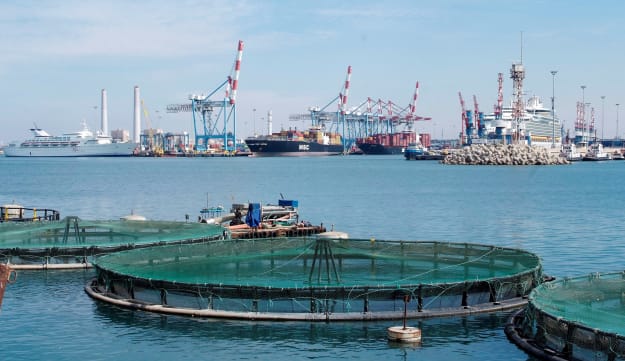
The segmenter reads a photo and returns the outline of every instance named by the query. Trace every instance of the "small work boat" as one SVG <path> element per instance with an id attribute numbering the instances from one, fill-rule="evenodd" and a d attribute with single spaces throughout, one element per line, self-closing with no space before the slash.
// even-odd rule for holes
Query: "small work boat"
<path id="1" fill-rule="evenodd" d="M 566 158 L 569 162 L 580 161 L 582 160 L 582 156 L 581 154 L 577 149 L 575 144 L 571 143 L 569 144 L 563 144 L 562 147 L 561 156 Z"/>
<path id="2" fill-rule="evenodd" d="M 581 160 L 586 161 L 603 161 L 611 159 L 611 153 L 606 153 L 603 149 L 603 145 L 600 143 L 594 143 L 590 145 L 588 150 Z"/>
<path id="3" fill-rule="evenodd" d="M 224 206 L 205 207 L 200 211 L 199 222 L 209 224 L 219 224 L 226 228 L 230 238 L 234 239 L 245 238 L 261 238 L 306 236 L 326 232 L 323 224 L 316 226 L 304 221 L 300 221 L 299 217 L 297 200 L 280 199 L 277 205 L 273 204 L 262 205 L 258 203 L 249 203 L 247 207 L 243 204 L 233 204 L 229 213 L 224 213 Z"/>

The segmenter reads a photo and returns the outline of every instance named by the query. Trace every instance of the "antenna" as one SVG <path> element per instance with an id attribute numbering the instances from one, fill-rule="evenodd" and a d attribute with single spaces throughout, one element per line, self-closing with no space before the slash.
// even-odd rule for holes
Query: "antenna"
<path id="1" fill-rule="evenodd" d="M 523 64 L 523 33 L 521 30 L 521 64 Z"/>

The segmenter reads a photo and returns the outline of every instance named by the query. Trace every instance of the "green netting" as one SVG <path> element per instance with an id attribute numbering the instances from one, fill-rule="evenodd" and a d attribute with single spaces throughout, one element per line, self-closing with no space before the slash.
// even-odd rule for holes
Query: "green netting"
<path id="1" fill-rule="evenodd" d="M 107 221 L 97 221 L 83 220 L 76 217 L 67 217 L 60 221 L 19 223 L 6 223 L 0 224 L 0 256 L 17 256 L 31 254 L 44 254 L 52 256 L 77 253 L 82 254 L 81 250 L 88 249 L 94 252 L 106 250 L 115 250 L 119 248 L 128 248 L 179 241 L 195 240 L 199 241 L 218 238 L 223 235 L 223 228 L 215 225 L 166 221 L 127 221 L 123 220 Z"/>
<path id="2" fill-rule="evenodd" d="M 530 301 L 534 307 L 556 318 L 561 318 L 567 322 L 573 322 L 604 331 L 625 335 L 625 273 L 619 272 L 617 273 L 598 273 L 575 278 L 569 278 L 553 282 L 546 283 L 534 290 L 530 296 Z"/>
<path id="3" fill-rule="evenodd" d="M 538 256 L 524 251 L 483 245 L 404 241 L 336 240 L 310 237 L 237 240 L 224 240 L 188 245 L 171 245 L 124 251 L 99 257 L 95 260 L 98 277 L 86 289 L 92 295 L 102 295 L 110 302 L 120 298 L 133 304 L 163 306 L 156 312 L 172 312 L 176 309 L 196 315 L 223 317 L 280 319 L 357 319 L 374 314 L 378 317 L 400 318 L 405 296 L 417 301 L 410 307 L 411 317 L 420 317 L 429 311 L 447 315 L 482 309 L 526 296 L 542 279 L 541 266 Z"/>
<path id="4" fill-rule="evenodd" d="M 327 255 L 320 249 L 315 262 L 316 238 L 278 238 L 254 240 L 229 240 L 183 246 L 179 245 L 121 252 L 98 258 L 96 262 L 99 268 L 139 278 L 180 283 L 203 284 L 253 285 L 263 287 L 286 287 L 299 288 L 314 285 L 362 286 L 366 285 L 391 286 L 426 283 L 430 284 L 451 283 L 509 277 L 539 267 L 539 259 L 534 255 L 523 251 L 489 246 L 427 242 L 416 242 L 349 240 L 332 241 Z"/>
<path id="5" fill-rule="evenodd" d="M 566 359 L 587 360 L 608 360 L 625 359 L 625 272 L 615 272 L 613 273 L 595 273 L 590 275 L 544 283 L 532 291 L 529 297 L 529 303 L 523 319 L 518 326 L 521 335 L 540 348 L 546 348 Z"/>

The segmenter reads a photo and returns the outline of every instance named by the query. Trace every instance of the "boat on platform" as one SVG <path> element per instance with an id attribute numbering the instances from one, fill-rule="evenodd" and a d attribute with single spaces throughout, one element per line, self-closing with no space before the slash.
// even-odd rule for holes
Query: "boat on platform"
<path id="1" fill-rule="evenodd" d="M 30 130 L 33 134 L 33 138 L 20 142 L 13 142 L 4 148 L 5 157 L 93 157 L 116 156 L 132 156 L 136 148 L 136 144 L 131 142 L 116 142 L 110 136 L 101 134 L 95 134 L 88 129 L 84 120 L 82 130 L 70 133 L 66 133 L 60 136 L 53 136 L 36 126 Z"/>
<path id="2" fill-rule="evenodd" d="M 597 142 L 590 145 L 588 150 L 585 154 L 582 159 L 584 161 L 602 161 L 611 160 L 611 154 L 604 151 L 602 144 Z"/>
<path id="3" fill-rule="evenodd" d="M 576 145 L 574 143 L 571 143 L 567 144 L 563 144 L 561 154 L 561 156 L 566 158 L 569 162 L 580 161 L 583 159 L 582 155 L 577 149 Z"/>
<path id="4" fill-rule="evenodd" d="M 262 205 L 258 203 L 240 204 L 233 204 L 228 214 L 222 206 L 204 207 L 198 220 L 202 223 L 222 225 L 231 239 L 286 237 L 307 236 L 324 232 L 325 228 L 322 224 L 318 226 L 300 220 L 298 209 L 299 202 L 295 200 L 280 199 L 277 205 L 273 204 Z"/>
<path id="5" fill-rule="evenodd" d="M 344 147 L 341 135 L 337 133 L 327 132 L 321 127 L 312 127 L 305 131 L 291 130 L 286 130 L 268 135 L 245 138 L 245 143 L 254 156 L 319 156 L 338 155 L 344 153 Z"/>

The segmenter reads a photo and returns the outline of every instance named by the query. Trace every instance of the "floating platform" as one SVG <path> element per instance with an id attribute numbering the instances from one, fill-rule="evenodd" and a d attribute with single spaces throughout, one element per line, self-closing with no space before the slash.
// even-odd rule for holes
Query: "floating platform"
<path id="1" fill-rule="evenodd" d="M 622 360 L 625 356 L 625 272 L 614 273 L 596 273 L 585 276 L 563 279 L 542 284 L 530 293 L 528 307 L 512 315 L 505 329 L 507 337 L 525 351 L 535 357 L 547 360 Z"/>
<path id="2" fill-rule="evenodd" d="M 58 221 L 60 218 L 60 213 L 55 210 L 43 208 L 37 208 L 25 207 L 18 204 L 7 204 L 0 206 L 0 223 L 7 222 L 25 222 L 48 221 Z"/>
<path id="3" fill-rule="evenodd" d="M 161 244 L 181 244 L 203 242 L 224 238 L 224 227 L 206 224 L 163 221 L 93 221 L 83 220 L 76 217 L 67 217 L 60 221 L 0 224 L 0 263 L 9 263 L 12 269 L 37 269 L 82 268 L 91 267 L 91 262 L 94 256 L 122 250 L 146 247 Z"/>
<path id="4" fill-rule="evenodd" d="M 484 245 L 432 242 L 344 239 L 342 235 L 335 237 L 311 237 L 225 240 L 198 244 L 153 247 L 123 251 L 98 257 L 95 261 L 97 277 L 86 285 L 85 290 L 94 299 L 133 309 L 201 317 L 268 320 L 326 321 L 403 319 L 406 294 L 414 301 L 407 305 L 406 318 L 421 318 L 472 314 L 518 308 L 526 304 L 529 292 L 542 281 L 542 268 L 538 256 L 521 250 Z"/>
<path id="5" fill-rule="evenodd" d="M 229 237 L 233 239 L 245 239 L 268 238 L 291 237 L 297 237 L 310 236 L 321 233 L 326 231 L 325 227 L 321 225 L 294 225 L 292 226 L 279 226 L 264 228 L 253 228 L 249 227 L 235 228 L 233 227 L 229 228 Z"/>

